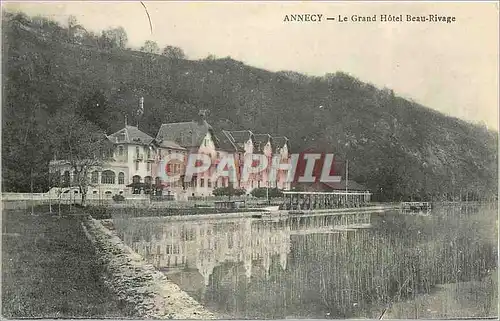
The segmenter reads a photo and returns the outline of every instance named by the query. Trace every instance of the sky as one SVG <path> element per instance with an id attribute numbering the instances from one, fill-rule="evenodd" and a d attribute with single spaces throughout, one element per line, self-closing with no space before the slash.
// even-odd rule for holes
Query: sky
<path id="1" fill-rule="evenodd" d="M 201 59 L 211 54 L 220 57 L 230 57 L 253 66 L 273 71 L 290 70 L 316 76 L 343 71 L 380 88 L 386 87 L 394 90 L 396 94 L 455 117 L 486 125 L 491 129 L 498 130 L 499 54 L 499 8 L 496 2 L 273 2 L 203 2 L 143 1 L 151 18 L 153 29 L 151 33 L 147 13 L 139 1 L 120 2 L 116 1 L 100 2 L 54 2 L 5 2 L 1 5 L 9 10 L 20 10 L 30 15 L 45 15 L 66 25 L 69 15 L 73 15 L 88 30 L 99 31 L 110 27 L 123 26 L 127 33 L 130 47 L 139 47 L 147 40 L 156 41 L 160 47 L 171 45 L 181 47 L 190 59 Z M 420 22 L 380 22 L 380 14 L 404 15 L 425 16 L 432 14 L 455 17 L 456 21 L 452 23 Z M 323 14 L 322 22 L 285 22 L 285 14 Z M 339 15 L 346 16 L 349 21 L 353 15 L 378 17 L 376 22 L 339 22 Z M 325 20 L 329 16 L 336 20 Z"/>

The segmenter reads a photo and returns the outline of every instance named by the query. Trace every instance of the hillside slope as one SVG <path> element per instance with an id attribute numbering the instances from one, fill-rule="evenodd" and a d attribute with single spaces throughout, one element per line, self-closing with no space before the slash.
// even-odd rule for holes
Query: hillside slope
<path id="1" fill-rule="evenodd" d="M 123 127 L 125 114 L 132 123 L 139 97 L 144 96 L 145 116 L 140 122 L 140 129 L 154 136 L 161 123 L 188 120 L 195 116 L 199 109 L 209 109 L 208 120 L 216 129 L 247 129 L 289 137 L 294 153 L 309 149 L 332 152 L 340 159 L 349 159 L 350 178 L 366 185 L 381 199 L 397 199 L 413 197 L 429 198 L 469 192 L 476 195 L 487 192 L 497 194 L 497 133 L 455 118 L 449 117 L 399 97 L 390 90 L 381 90 L 340 72 L 322 77 L 309 77 L 292 72 L 272 72 L 251 67 L 229 58 L 194 61 L 175 59 L 129 50 L 118 49 L 105 51 L 92 46 L 73 43 L 48 30 L 15 20 L 6 20 L 4 24 L 4 92 L 2 156 L 4 190 L 26 191 L 30 185 L 26 178 L 27 170 L 35 169 L 35 189 L 46 189 L 46 165 L 52 154 L 43 141 L 48 119 L 58 110 L 82 110 L 99 104 L 97 124 L 109 133 Z"/>

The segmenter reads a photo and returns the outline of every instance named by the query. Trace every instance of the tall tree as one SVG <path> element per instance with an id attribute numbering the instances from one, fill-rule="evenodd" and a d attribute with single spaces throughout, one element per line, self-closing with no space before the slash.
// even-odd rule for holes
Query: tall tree
<path id="1" fill-rule="evenodd" d="M 170 59 L 186 59 L 186 56 L 183 50 L 179 47 L 171 46 L 169 45 L 165 47 L 162 52 L 162 55 L 165 56 Z"/>
<path id="2" fill-rule="evenodd" d="M 128 41 L 128 38 L 125 29 L 122 27 L 118 27 L 116 28 L 110 28 L 103 31 L 101 36 L 102 42 L 105 48 L 114 49 L 112 48 L 124 49 Z"/>
<path id="3" fill-rule="evenodd" d="M 50 138 L 52 150 L 56 154 L 61 166 L 69 166 L 73 173 L 73 185 L 78 186 L 81 197 L 81 204 L 85 205 L 88 189 L 91 184 L 91 173 L 94 169 L 99 168 L 102 164 L 111 154 L 111 147 L 107 141 L 103 132 L 96 126 L 90 122 L 73 113 L 63 112 L 58 112 L 50 121 Z"/>
<path id="4" fill-rule="evenodd" d="M 101 130 L 106 131 L 110 129 L 110 124 L 108 123 L 109 117 L 109 104 L 107 98 L 102 91 L 98 90 L 99 91 L 91 91 L 86 94 L 82 99 L 79 104 L 78 109 L 78 115 L 82 117 L 86 120 L 91 122 L 98 126 Z"/>
<path id="5" fill-rule="evenodd" d="M 159 52 L 159 47 L 157 43 L 151 40 L 146 40 L 144 44 L 140 49 L 140 51 L 144 51 L 143 52 L 155 54 Z"/>

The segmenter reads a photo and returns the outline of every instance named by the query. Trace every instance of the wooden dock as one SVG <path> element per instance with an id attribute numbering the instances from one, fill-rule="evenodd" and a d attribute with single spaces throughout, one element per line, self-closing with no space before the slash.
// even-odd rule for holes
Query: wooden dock
<path id="1" fill-rule="evenodd" d="M 281 208 L 290 211 L 290 214 L 300 213 L 304 211 L 327 209 L 350 208 L 356 208 L 367 207 L 370 202 L 371 194 L 369 191 L 357 192 L 344 191 L 324 192 L 308 192 L 287 191 L 283 192 L 284 198 Z"/>

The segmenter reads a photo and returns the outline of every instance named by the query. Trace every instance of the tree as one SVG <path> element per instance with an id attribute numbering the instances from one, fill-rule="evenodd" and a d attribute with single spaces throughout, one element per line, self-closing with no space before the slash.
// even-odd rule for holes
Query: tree
<path id="1" fill-rule="evenodd" d="M 233 187 L 233 183 L 229 183 L 229 187 L 223 187 L 217 188 L 212 191 L 213 196 L 228 196 L 230 201 L 232 195 L 233 196 L 240 196 L 245 194 L 247 192 L 243 189 L 236 189 Z"/>
<path id="2" fill-rule="evenodd" d="M 215 55 L 211 54 L 210 54 L 203 60 L 212 61 L 213 61 L 217 59 L 217 57 Z"/>
<path id="3" fill-rule="evenodd" d="M 74 40 L 82 41 L 86 37 L 88 33 L 87 32 L 83 26 L 79 24 L 76 17 L 72 15 L 71 14 L 68 18 L 68 28 L 67 26 L 68 37 L 69 41 L 76 41 Z"/>
<path id="4" fill-rule="evenodd" d="M 269 195 L 269 198 L 275 198 L 282 197 L 283 193 L 280 189 L 276 188 L 268 188 L 270 189 L 263 187 L 259 188 L 255 188 L 251 191 L 251 195 L 258 198 L 265 198 Z"/>
<path id="5" fill-rule="evenodd" d="M 107 98 L 102 91 L 99 90 L 94 92 L 90 92 L 83 97 L 79 104 L 77 111 L 78 115 L 86 120 L 91 122 L 98 126 L 100 129 L 105 131 L 109 129 L 109 104 Z"/>
<path id="6" fill-rule="evenodd" d="M 73 184 L 78 186 L 81 197 L 81 203 L 84 207 L 88 189 L 91 184 L 90 174 L 93 169 L 100 167 L 105 159 L 110 155 L 111 147 L 107 141 L 103 132 L 96 126 L 92 123 L 73 113 L 69 112 L 59 111 L 50 121 L 50 139 L 52 149 L 59 159 L 62 159 L 61 164 L 70 167 L 74 175 L 73 180 Z"/>
<path id="7" fill-rule="evenodd" d="M 74 15 L 70 15 L 67 20 L 68 22 L 68 29 L 72 29 L 73 28 L 77 25 L 78 25 L 78 23 L 77 19 Z"/>
<path id="8" fill-rule="evenodd" d="M 144 44 L 139 50 L 143 52 L 155 54 L 159 52 L 159 47 L 157 43 L 151 40 L 146 40 Z"/>
<path id="9" fill-rule="evenodd" d="M 165 56 L 170 59 L 186 59 L 186 56 L 183 50 L 179 47 L 172 46 L 168 45 L 163 50 L 162 55 Z"/>
<path id="10" fill-rule="evenodd" d="M 127 43 L 128 39 L 126 32 L 123 27 L 118 27 L 116 28 L 110 28 L 106 30 L 103 31 L 101 37 L 101 41 L 103 46 L 108 49 L 118 48 L 120 49 L 124 49 Z"/>

